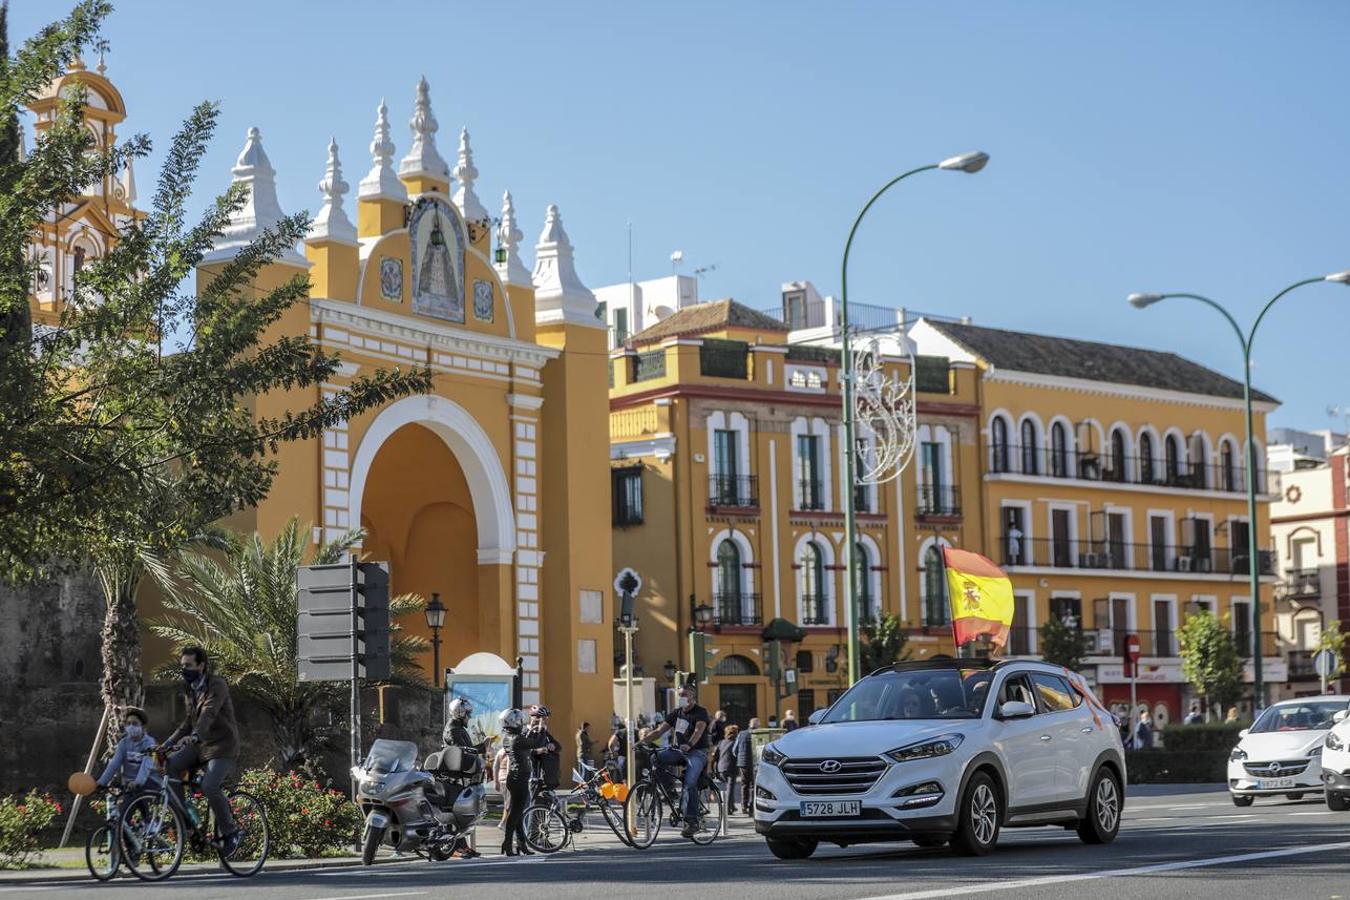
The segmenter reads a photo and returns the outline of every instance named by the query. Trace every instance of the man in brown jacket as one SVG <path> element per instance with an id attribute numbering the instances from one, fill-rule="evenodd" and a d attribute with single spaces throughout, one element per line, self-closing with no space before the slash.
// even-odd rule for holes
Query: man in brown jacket
<path id="1" fill-rule="evenodd" d="M 196 767 L 204 769 L 202 790 L 209 802 L 217 826 L 217 837 L 228 855 L 234 851 L 240 838 L 221 782 L 234 771 L 240 750 L 239 737 L 229 689 L 224 679 L 209 673 L 207 654 L 201 647 L 184 648 L 180 659 L 181 671 L 185 684 L 186 718 L 164 745 L 175 747 L 166 764 L 170 777 L 181 778 L 185 770 Z"/>

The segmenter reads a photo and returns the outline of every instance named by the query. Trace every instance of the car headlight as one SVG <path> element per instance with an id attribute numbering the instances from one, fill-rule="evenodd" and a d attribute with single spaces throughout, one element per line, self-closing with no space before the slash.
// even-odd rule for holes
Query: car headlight
<path id="1" fill-rule="evenodd" d="M 1248 754 L 1239 747 L 1233 749 L 1230 754 L 1229 759 L 1230 762 L 1238 762 L 1248 759 Z"/>
<path id="2" fill-rule="evenodd" d="M 776 767 L 787 758 L 785 754 L 778 750 L 772 743 L 763 748 L 760 759 L 761 763 Z"/>
<path id="3" fill-rule="evenodd" d="M 1318 758 L 1321 756 L 1323 748 L 1320 744 L 1310 750 L 1308 754 L 1309 758 Z"/>
<path id="4" fill-rule="evenodd" d="M 1345 749 L 1345 743 L 1333 732 L 1329 732 L 1326 737 L 1324 743 L 1325 748 L 1335 751 L 1339 751 Z"/>
<path id="5" fill-rule="evenodd" d="M 957 733 L 943 735 L 889 751 L 884 755 L 896 762 L 903 762 L 947 755 L 955 751 L 963 741 L 964 735 Z"/>

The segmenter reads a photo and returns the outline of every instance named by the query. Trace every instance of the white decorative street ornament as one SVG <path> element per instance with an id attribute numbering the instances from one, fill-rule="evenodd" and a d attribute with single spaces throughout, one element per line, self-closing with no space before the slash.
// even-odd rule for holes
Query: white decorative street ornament
<path id="1" fill-rule="evenodd" d="M 862 485 L 885 483 L 896 479 L 911 461 L 915 449 L 916 429 L 915 384 L 915 361 L 913 355 L 908 353 L 909 375 L 903 379 L 895 372 L 887 374 L 884 367 L 881 339 L 875 336 L 854 345 L 852 363 L 854 381 L 853 402 L 853 417 L 860 436 L 870 434 L 874 441 L 871 454 L 857 460 L 854 483 Z"/>

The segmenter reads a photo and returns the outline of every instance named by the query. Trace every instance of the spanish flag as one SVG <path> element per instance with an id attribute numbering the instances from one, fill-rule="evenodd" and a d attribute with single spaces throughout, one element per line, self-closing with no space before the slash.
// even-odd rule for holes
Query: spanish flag
<path id="1" fill-rule="evenodd" d="M 942 551 L 947 574 L 955 643 L 957 647 L 986 635 L 995 647 L 1002 647 L 1006 642 L 1014 614 L 1014 602 L 1012 584 L 1006 573 L 987 558 L 979 554 L 946 546 Z"/>

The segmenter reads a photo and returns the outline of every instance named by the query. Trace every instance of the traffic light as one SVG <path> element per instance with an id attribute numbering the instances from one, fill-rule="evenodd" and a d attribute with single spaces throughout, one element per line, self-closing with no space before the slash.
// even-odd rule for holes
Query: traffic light
<path id="1" fill-rule="evenodd" d="M 360 627 L 360 643 L 357 650 L 364 668 L 364 677 L 370 681 L 387 681 L 391 676 L 389 589 L 389 576 L 386 563 L 368 562 L 358 564 L 357 591 L 358 598 L 357 609 L 358 623 Z"/>
<path id="2" fill-rule="evenodd" d="M 774 639 L 763 644 L 763 657 L 765 661 L 766 673 L 771 684 L 778 684 L 781 677 L 782 666 L 781 653 L 781 644 Z"/>
<path id="3" fill-rule="evenodd" d="M 697 684 L 707 683 L 714 663 L 713 658 L 713 643 L 710 636 L 702 632 L 694 631 L 689 633 L 690 664 L 691 663 L 690 683 Z"/>

